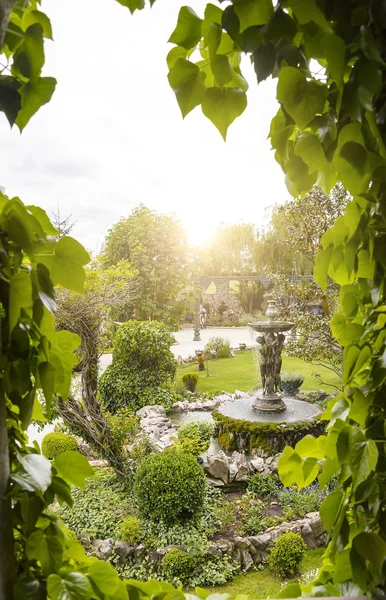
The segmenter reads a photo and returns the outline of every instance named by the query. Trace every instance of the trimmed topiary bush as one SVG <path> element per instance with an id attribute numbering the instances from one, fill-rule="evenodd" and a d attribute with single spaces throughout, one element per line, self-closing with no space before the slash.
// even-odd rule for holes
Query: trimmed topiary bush
<path id="1" fill-rule="evenodd" d="M 60 454 L 66 451 L 75 451 L 78 449 L 78 445 L 76 439 L 71 435 L 60 432 L 53 432 L 48 434 L 43 438 L 42 443 L 42 453 L 46 458 L 51 459 L 55 458 Z"/>
<path id="2" fill-rule="evenodd" d="M 192 392 L 194 392 L 196 388 L 199 377 L 197 373 L 187 373 L 183 376 L 182 380 L 186 389 Z"/>
<path id="3" fill-rule="evenodd" d="M 172 549 L 167 551 L 162 560 L 162 566 L 166 575 L 170 578 L 177 578 L 183 583 L 187 581 L 190 576 L 194 565 L 193 560 L 187 552 L 176 548 Z"/>
<path id="4" fill-rule="evenodd" d="M 281 373 L 281 382 L 280 386 L 282 390 L 286 395 L 291 396 L 295 396 L 297 393 L 300 387 L 303 383 L 305 378 L 300 372 L 293 373 Z"/>
<path id="5" fill-rule="evenodd" d="M 114 342 L 113 362 L 106 369 L 99 379 L 99 389 L 102 406 L 108 411 L 114 413 L 120 408 L 127 407 L 136 410 L 147 404 L 160 404 L 167 406 L 174 401 L 174 393 L 161 388 L 170 384 L 174 378 L 176 370 L 176 361 L 170 347 L 173 343 L 173 338 L 163 324 L 155 321 L 146 322 L 130 321 L 119 327 Z"/>
<path id="6" fill-rule="evenodd" d="M 142 524 L 139 518 L 135 516 L 127 516 L 122 522 L 119 526 L 119 537 L 122 541 L 127 542 L 134 544 L 138 543 L 142 540 L 143 536 Z"/>
<path id="7" fill-rule="evenodd" d="M 139 431 L 139 420 L 134 413 L 127 408 L 123 408 L 118 410 L 114 415 L 107 413 L 106 417 L 110 430 L 113 450 L 118 454 L 122 449 L 122 447 L 127 440 L 129 435 L 133 435 Z"/>
<path id="8" fill-rule="evenodd" d="M 135 491 L 139 510 L 143 517 L 153 521 L 161 521 L 168 525 L 185 522 L 198 516 L 202 509 L 205 496 L 205 488 L 206 482 L 204 472 L 194 457 L 188 453 L 175 450 L 167 450 L 161 453 L 153 455 L 144 461 L 137 471 L 135 482 Z"/>
<path id="9" fill-rule="evenodd" d="M 259 473 L 255 473 L 250 479 L 248 483 L 248 490 L 256 495 L 261 498 L 268 498 L 274 495 L 277 491 L 277 481 L 275 477 L 271 475 L 263 475 Z"/>
<path id="10" fill-rule="evenodd" d="M 289 577 L 293 577 L 299 570 L 300 565 L 306 551 L 307 547 L 302 537 L 298 534 L 291 532 L 289 532 L 282 535 L 276 542 L 269 554 L 267 560 L 269 568 L 275 573 L 284 578 Z"/>

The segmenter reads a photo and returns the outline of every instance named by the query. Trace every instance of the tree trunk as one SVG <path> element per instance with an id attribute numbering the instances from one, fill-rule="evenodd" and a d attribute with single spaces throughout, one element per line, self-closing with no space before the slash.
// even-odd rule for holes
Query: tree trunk
<path id="1" fill-rule="evenodd" d="M 4 39 L 9 20 L 13 5 L 16 0 L 0 0 L 0 49 L 3 47 Z"/>
<path id="2" fill-rule="evenodd" d="M 8 435 L 6 423 L 6 409 L 4 395 L 0 389 L 0 596 L 1 600 L 12 600 L 12 585 L 15 574 L 15 567 L 12 520 L 12 512 L 11 499 L 7 497 L 8 493 L 10 470 L 10 461 L 9 454 Z"/>

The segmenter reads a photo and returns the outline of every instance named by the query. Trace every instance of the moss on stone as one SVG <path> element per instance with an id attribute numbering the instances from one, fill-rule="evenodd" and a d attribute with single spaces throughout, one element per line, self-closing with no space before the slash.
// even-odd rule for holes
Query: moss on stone
<path id="1" fill-rule="evenodd" d="M 251 452 L 254 448 L 259 448 L 268 453 L 274 453 L 281 452 L 286 445 L 293 446 L 307 434 L 320 435 L 324 433 L 325 425 L 321 420 L 319 414 L 310 420 L 291 423 L 274 423 L 245 421 L 240 419 L 234 419 L 225 415 L 215 410 L 212 415 L 216 423 L 218 434 L 218 442 L 221 447 L 229 451 L 238 450 L 245 450 Z"/>

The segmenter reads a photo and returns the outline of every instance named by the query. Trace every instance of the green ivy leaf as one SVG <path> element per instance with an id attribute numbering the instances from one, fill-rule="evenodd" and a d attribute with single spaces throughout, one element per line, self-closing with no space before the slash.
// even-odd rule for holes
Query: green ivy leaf
<path id="1" fill-rule="evenodd" d="M 330 27 L 328 22 L 325 18 L 323 14 L 316 4 L 314 0 L 287 0 L 286 5 L 291 8 L 293 12 L 296 19 L 300 25 L 306 24 L 312 21 L 316 24 L 324 28 L 328 28 Z"/>
<path id="2" fill-rule="evenodd" d="M 340 509 L 344 495 L 342 491 L 336 490 L 326 497 L 321 504 L 320 509 L 320 515 L 327 533 L 331 532 L 336 521 L 338 517 Z"/>
<path id="3" fill-rule="evenodd" d="M 118 3 L 128 8 L 132 14 L 137 10 L 141 10 L 146 7 L 145 6 L 145 0 L 117 0 Z M 155 0 L 153 0 L 152 2 L 151 0 L 151 5 L 153 4 Z"/>
<path id="4" fill-rule="evenodd" d="M 186 59 L 187 55 L 187 50 L 179 46 L 174 46 L 169 52 L 167 56 L 167 64 L 170 71 L 179 58 Z"/>
<path id="5" fill-rule="evenodd" d="M 44 575 L 47 576 L 56 571 L 61 566 L 63 555 L 63 543 L 64 537 L 59 527 L 51 523 L 44 531 L 40 530 L 34 532 L 28 537 L 26 545 L 26 554 L 30 560 L 35 559 L 39 561 L 42 566 Z"/>
<path id="6" fill-rule="evenodd" d="M 32 285 L 30 275 L 28 272 L 20 271 L 11 276 L 9 286 L 10 284 L 9 293 L 9 326 L 10 332 L 14 328 L 18 321 L 21 309 L 29 309 L 32 305 Z"/>
<path id="7" fill-rule="evenodd" d="M 197 15 L 190 7 L 185 6 L 180 9 L 176 28 L 171 35 L 168 41 L 189 50 L 197 45 L 201 38 L 201 25 L 203 21 Z"/>
<path id="8" fill-rule="evenodd" d="M 53 462 L 53 464 L 58 474 L 63 480 L 71 485 L 77 486 L 83 489 L 85 488 L 85 480 L 93 475 L 94 471 L 85 457 L 76 451 L 66 451 L 57 456 Z"/>
<path id="9" fill-rule="evenodd" d="M 232 69 L 230 61 L 228 57 L 224 55 L 214 55 L 212 58 L 210 63 L 213 74 L 219 86 L 222 87 L 226 84 L 232 80 Z"/>
<path id="10" fill-rule="evenodd" d="M 70 236 L 64 236 L 52 246 L 54 252 L 51 254 L 39 254 L 39 261 L 47 267 L 50 273 L 50 276 L 54 284 L 59 284 L 66 288 L 82 293 L 83 291 L 85 276 L 83 266 L 90 261 L 89 255 L 85 250 L 82 245 Z"/>
<path id="11" fill-rule="evenodd" d="M 291 583 L 293 584 L 286 585 L 280 592 L 277 597 L 280 598 L 296 598 L 301 597 L 302 593 L 301 586 L 297 583 Z"/>
<path id="12" fill-rule="evenodd" d="M 119 578 L 116 571 L 109 563 L 98 560 L 91 565 L 88 570 L 88 574 L 93 583 L 97 586 L 101 593 L 107 596 L 112 596 L 115 592 L 119 584 Z"/>
<path id="13" fill-rule="evenodd" d="M 341 37 L 331 33 L 327 33 L 321 40 L 321 46 L 327 61 L 328 69 L 339 90 L 343 89 L 343 78 L 345 66 L 345 44 Z"/>
<path id="14" fill-rule="evenodd" d="M 15 77 L 0 75 L 0 111 L 4 112 L 7 118 L 9 123 L 12 127 L 21 108 L 21 96 L 19 92 L 20 84 Z"/>
<path id="15" fill-rule="evenodd" d="M 328 281 L 328 270 L 330 263 L 332 255 L 333 250 L 333 246 L 331 245 L 326 248 L 317 254 L 315 261 L 314 273 L 314 277 L 315 281 L 324 291 L 327 289 Z"/>
<path id="16" fill-rule="evenodd" d="M 357 427 L 350 427 L 349 436 L 349 462 L 352 472 L 354 489 L 356 489 L 360 483 L 366 480 L 376 468 L 378 457 L 378 452 L 376 444 L 373 440 L 368 440 L 362 431 Z"/>
<path id="17" fill-rule="evenodd" d="M 227 133 L 227 130 L 230 124 L 239 116 L 243 113 L 247 105 L 247 100 L 245 92 L 236 89 L 228 88 L 221 89 L 212 87 L 207 89 L 205 96 L 202 102 L 202 110 L 204 114 L 217 128 L 225 141 Z"/>
<path id="18" fill-rule="evenodd" d="M 326 97 L 326 90 L 325 86 L 320 85 L 314 81 L 308 82 L 304 74 L 294 67 L 283 67 L 280 72 L 277 90 L 277 99 L 302 130 L 318 115 L 323 114 Z"/>
<path id="19" fill-rule="evenodd" d="M 35 81 L 26 83 L 20 88 L 21 102 L 21 108 L 15 121 L 21 132 L 25 127 L 31 118 L 42 106 L 50 101 L 56 87 L 56 79 L 49 77 L 41 77 Z"/>
<path id="20" fill-rule="evenodd" d="M 352 543 L 357 552 L 364 558 L 374 565 L 381 576 L 383 564 L 386 556 L 386 545 L 384 540 L 378 534 L 369 532 L 363 532 L 355 536 Z"/>
<path id="21" fill-rule="evenodd" d="M 55 366 L 51 363 L 46 361 L 39 364 L 38 369 L 39 376 L 40 382 L 44 395 L 47 404 L 48 412 L 49 414 L 52 399 L 55 389 L 55 375 L 56 371 Z"/>
<path id="22" fill-rule="evenodd" d="M 51 23 L 50 20 L 46 14 L 38 10 L 28 10 L 28 9 L 23 12 L 21 23 L 23 30 L 27 30 L 31 25 L 38 24 L 42 27 L 43 37 L 53 40 Z"/>
<path id="23" fill-rule="evenodd" d="M 50 461 L 38 454 L 28 454 L 23 456 L 17 453 L 17 457 L 18 461 L 25 471 L 30 477 L 34 485 L 34 489 L 39 489 L 43 494 L 47 489 L 51 482 L 52 474 Z"/>
<path id="24" fill-rule="evenodd" d="M 61 576 L 54 574 L 50 575 L 47 580 L 47 590 L 51 600 L 88 600 L 94 596 L 93 591 L 89 580 L 86 575 L 78 572 L 73 572 Z"/>
<path id="25" fill-rule="evenodd" d="M 240 32 L 242 32 L 249 27 L 266 24 L 273 15 L 274 13 L 273 5 L 271 0 L 233 0 L 233 4 L 235 12 L 240 22 Z"/>
<path id="26" fill-rule="evenodd" d="M 13 587 L 13 597 L 22 600 L 46 600 L 47 596 L 46 587 L 44 583 L 39 581 L 35 579 L 23 578 L 25 579 L 18 579 L 15 583 Z"/>
<path id="27" fill-rule="evenodd" d="M 267 43 L 269 44 L 261 45 L 253 52 L 253 63 L 258 82 L 259 83 L 267 78 L 272 75 L 275 66 L 276 60 L 276 51 L 274 45 L 271 43 Z"/>
<path id="28" fill-rule="evenodd" d="M 175 93 L 183 118 L 204 100 L 205 94 L 205 74 L 201 72 L 198 66 L 182 58 L 178 58 L 169 73 L 168 77 L 169 83 Z"/>
<path id="29" fill-rule="evenodd" d="M 32 81 L 36 81 L 38 79 L 44 64 L 43 28 L 39 23 L 35 23 L 26 29 L 24 40 L 14 55 L 14 65 L 16 68 L 23 76 Z"/>

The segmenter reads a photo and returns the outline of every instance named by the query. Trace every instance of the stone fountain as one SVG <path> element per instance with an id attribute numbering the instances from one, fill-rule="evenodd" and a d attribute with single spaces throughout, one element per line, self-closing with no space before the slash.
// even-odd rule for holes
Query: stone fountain
<path id="1" fill-rule="evenodd" d="M 277 303 L 272 299 L 268 299 L 267 321 L 250 323 L 251 330 L 259 334 L 257 338 L 260 361 L 260 369 L 262 388 L 252 394 L 238 399 L 227 401 L 212 413 L 217 426 L 218 440 L 219 446 L 225 450 L 245 453 L 258 452 L 260 456 L 281 452 L 286 445 L 293 446 L 307 434 L 320 435 L 324 430 L 324 424 L 320 421 L 321 411 L 320 406 L 293 398 L 283 396 L 280 389 L 280 375 L 282 363 L 282 352 L 285 340 L 284 332 L 289 331 L 294 327 L 294 323 L 277 320 L 278 314 Z"/>
<path id="2" fill-rule="evenodd" d="M 262 389 L 258 391 L 253 402 L 253 409 L 257 411 L 268 413 L 279 413 L 286 410 L 286 405 L 283 401 L 280 392 L 280 375 L 282 363 L 282 357 L 281 355 L 285 340 L 284 332 L 291 330 L 295 324 L 290 322 L 276 320 L 278 316 L 277 302 L 273 299 L 269 299 L 266 315 L 268 320 L 259 322 L 249 323 L 249 325 L 254 331 L 262 334 L 255 340 L 259 343 L 260 363 L 260 369 L 262 384 Z"/>

